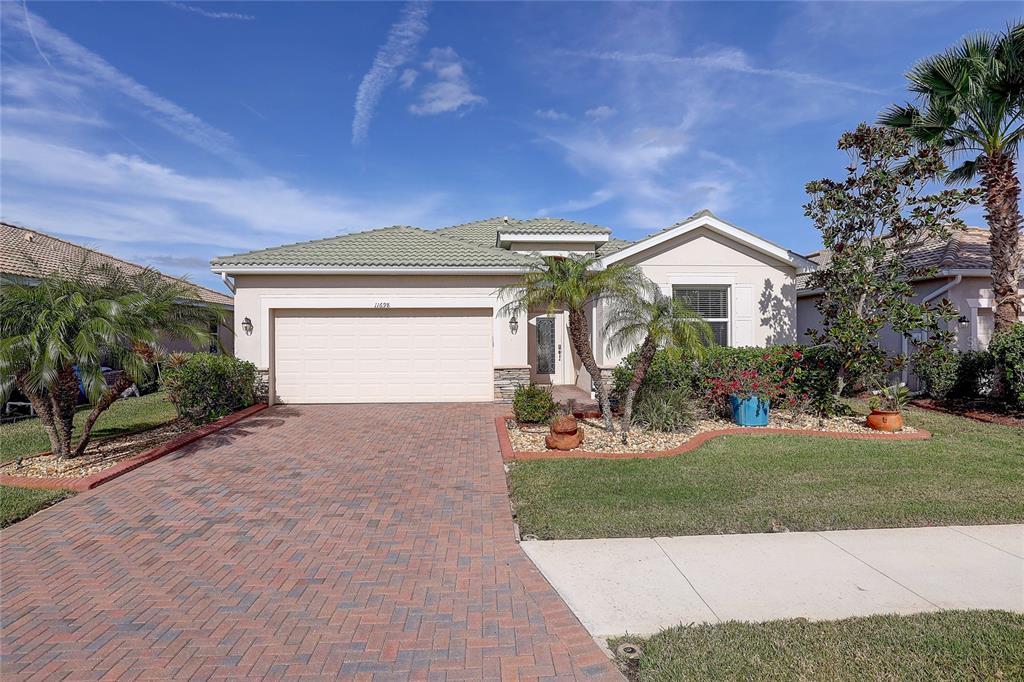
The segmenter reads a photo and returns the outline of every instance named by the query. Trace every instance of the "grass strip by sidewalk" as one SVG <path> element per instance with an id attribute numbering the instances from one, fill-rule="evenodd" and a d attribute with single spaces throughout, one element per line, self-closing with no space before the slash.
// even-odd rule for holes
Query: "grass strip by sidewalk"
<path id="1" fill-rule="evenodd" d="M 907 410 L 908 424 L 931 431 L 934 438 L 924 441 L 845 440 L 781 435 L 721 437 L 682 455 L 658 459 L 590 460 L 561 459 L 515 463 L 509 474 L 509 485 L 522 533 L 545 539 L 666 536 L 701 534 L 768 532 L 774 521 L 794 531 L 962 524 L 1010 523 L 1024 521 L 1024 429 L 996 425 L 918 409 Z"/>
<path id="2" fill-rule="evenodd" d="M 946 611 L 905 616 L 889 615 L 811 622 L 802 619 L 755 623 L 732 622 L 671 628 L 646 639 L 627 637 L 609 641 L 613 650 L 624 641 L 640 645 L 642 653 L 637 661 L 617 660 L 629 679 L 645 682 L 687 680 L 996 680 L 1024 679 L 1024 615 L 1000 611 Z"/>

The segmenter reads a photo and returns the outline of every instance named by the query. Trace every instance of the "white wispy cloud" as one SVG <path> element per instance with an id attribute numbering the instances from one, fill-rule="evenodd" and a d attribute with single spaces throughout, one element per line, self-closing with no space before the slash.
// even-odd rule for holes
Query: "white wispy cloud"
<path id="1" fill-rule="evenodd" d="M 423 115 L 457 112 L 465 108 L 469 108 L 486 103 L 487 99 L 474 93 L 465 70 L 462 60 L 452 47 L 432 48 L 423 67 L 424 71 L 433 75 L 435 79 L 421 89 L 419 96 L 419 102 L 408 107 L 412 113 Z"/>
<path id="2" fill-rule="evenodd" d="M 536 117 L 544 120 L 555 121 L 564 121 L 572 119 L 568 114 L 554 109 L 539 109 L 534 112 Z"/>
<path id="3" fill-rule="evenodd" d="M 181 2 L 170 1 L 165 3 L 177 9 L 194 13 L 207 18 L 246 21 L 251 21 L 256 18 L 252 15 L 234 12 L 215 11 L 204 9 L 203 7 Z"/>
<path id="4" fill-rule="evenodd" d="M 419 75 L 417 70 L 412 68 L 408 68 L 404 70 L 399 78 L 399 85 L 404 90 L 411 88 L 417 79 L 418 75 Z"/>
<path id="5" fill-rule="evenodd" d="M 615 108 L 605 105 L 601 105 L 590 109 L 585 112 L 585 116 L 591 120 L 598 121 L 610 118 L 618 113 Z"/>
<path id="6" fill-rule="evenodd" d="M 428 30 L 427 18 L 431 7 L 428 2 L 412 2 L 405 6 L 398 21 L 391 27 L 386 41 L 379 49 L 369 70 L 364 76 L 358 89 L 354 106 L 355 114 L 352 125 L 352 143 L 357 144 L 366 141 L 374 112 L 383 92 L 395 80 L 397 69 L 414 58 L 419 43 Z"/>
<path id="7" fill-rule="evenodd" d="M 634 53 L 618 51 L 601 52 L 583 51 L 565 52 L 569 55 L 591 59 L 615 62 L 694 67 L 778 78 L 801 84 L 833 87 L 863 93 L 880 94 L 884 91 L 855 83 L 833 79 L 809 73 L 785 69 L 759 67 L 752 64 L 744 51 L 738 48 L 729 47 L 716 50 L 708 54 L 695 56 L 678 56 L 655 53 Z"/>
<path id="8" fill-rule="evenodd" d="M 44 19 L 12 3 L 0 3 L 0 17 L 8 34 L 7 39 L 20 36 L 33 42 L 50 67 L 58 74 L 59 79 L 71 84 L 72 88 L 102 88 L 135 104 L 149 120 L 182 140 L 242 167 L 251 167 L 252 163 L 240 152 L 236 141 L 231 135 L 212 125 L 170 100 L 157 94 L 145 86 L 123 73 L 97 54 L 77 43 L 65 34 L 49 25 Z"/>

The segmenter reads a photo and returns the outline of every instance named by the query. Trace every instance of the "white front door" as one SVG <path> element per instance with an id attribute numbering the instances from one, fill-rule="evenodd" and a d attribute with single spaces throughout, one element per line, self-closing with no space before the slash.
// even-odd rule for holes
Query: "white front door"
<path id="1" fill-rule="evenodd" d="M 573 383 L 576 378 L 569 373 L 572 367 L 568 335 L 566 315 L 560 311 L 552 314 L 539 315 L 531 320 L 530 333 L 532 372 L 532 381 L 540 384 L 559 385 Z"/>

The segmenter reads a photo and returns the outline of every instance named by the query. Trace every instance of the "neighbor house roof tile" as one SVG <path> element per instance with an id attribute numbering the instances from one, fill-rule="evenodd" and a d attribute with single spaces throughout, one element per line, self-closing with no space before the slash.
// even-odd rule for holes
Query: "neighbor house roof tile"
<path id="1" fill-rule="evenodd" d="M 971 227 L 965 230 L 956 232 L 948 239 L 929 239 L 912 248 L 907 258 L 907 266 L 912 270 L 918 271 L 939 270 L 964 270 L 968 269 L 987 270 L 992 266 L 988 241 L 989 231 L 981 228 Z M 823 249 L 806 256 L 820 266 L 827 266 L 831 258 L 831 251 Z M 797 276 L 797 290 L 804 290 L 808 288 L 810 273 Z"/>
<path id="2" fill-rule="evenodd" d="M 33 229 L 4 222 L 0 224 L 0 274 L 32 279 L 59 273 L 83 265 L 88 268 L 94 268 L 104 264 L 112 266 L 130 275 L 142 272 L 145 267 Z M 209 303 L 229 306 L 233 305 L 233 298 L 224 294 L 169 275 L 163 275 L 165 279 L 185 283 L 195 291 L 196 299 Z"/>

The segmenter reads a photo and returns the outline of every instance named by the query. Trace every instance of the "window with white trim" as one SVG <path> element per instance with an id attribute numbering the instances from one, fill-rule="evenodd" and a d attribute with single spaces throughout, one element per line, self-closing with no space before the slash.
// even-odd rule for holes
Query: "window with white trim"
<path id="1" fill-rule="evenodd" d="M 673 295 L 675 299 L 681 301 L 694 311 L 710 325 L 716 345 L 729 346 L 730 297 L 728 285 L 679 285 L 673 287 Z"/>

